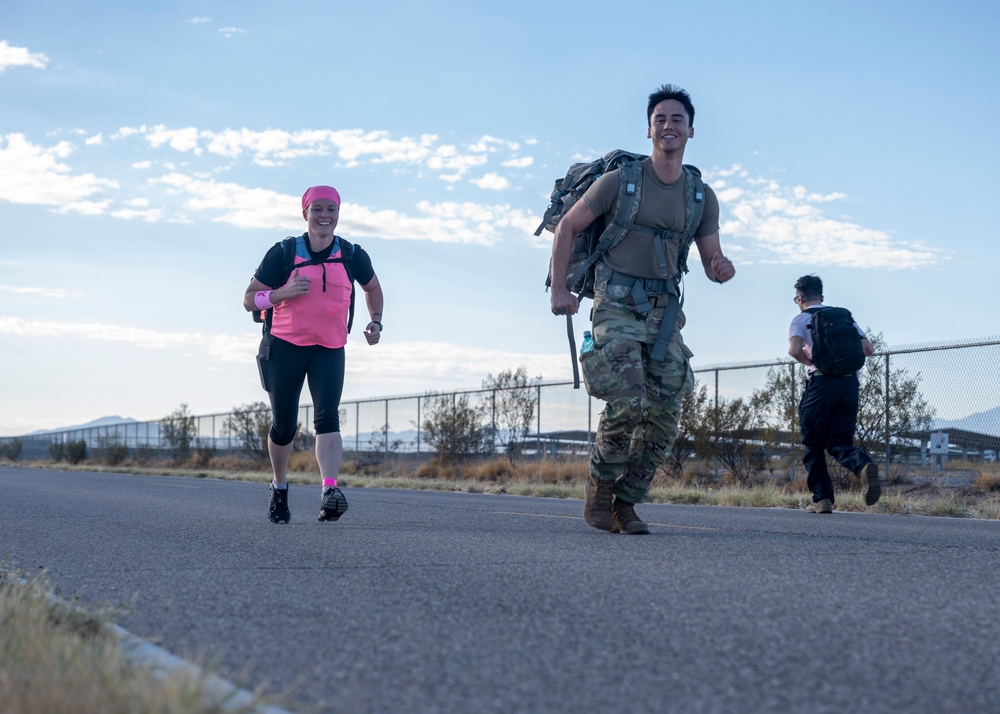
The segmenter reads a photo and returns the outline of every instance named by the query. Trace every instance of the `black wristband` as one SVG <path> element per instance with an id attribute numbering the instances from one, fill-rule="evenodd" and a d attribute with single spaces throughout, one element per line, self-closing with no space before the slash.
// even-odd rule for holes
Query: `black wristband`
<path id="1" fill-rule="evenodd" d="M 378 321 L 374 320 L 371 320 L 371 323 L 377 325 L 379 328 L 380 332 L 384 330 L 382 323 Z"/>

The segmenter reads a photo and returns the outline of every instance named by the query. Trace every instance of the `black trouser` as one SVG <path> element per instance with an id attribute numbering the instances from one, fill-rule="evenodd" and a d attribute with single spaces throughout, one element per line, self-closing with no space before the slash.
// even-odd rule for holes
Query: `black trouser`
<path id="1" fill-rule="evenodd" d="M 314 425 L 316 434 L 339 432 L 339 405 L 343 388 L 345 363 L 344 348 L 333 349 L 317 345 L 304 347 L 295 345 L 274 337 L 266 364 L 268 391 L 271 404 L 273 421 L 269 434 L 272 441 L 279 446 L 290 444 L 295 437 L 301 389 L 307 377 L 315 411 Z"/>
<path id="2" fill-rule="evenodd" d="M 808 381 L 799 408 L 799 417 L 804 453 L 803 461 L 808 471 L 807 484 L 815 501 L 826 499 L 834 501 L 833 483 L 828 472 L 824 451 L 828 452 L 843 467 L 856 474 L 872 460 L 866 452 L 853 444 L 859 405 L 859 383 L 856 376 L 835 376 L 814 375 Z"/>

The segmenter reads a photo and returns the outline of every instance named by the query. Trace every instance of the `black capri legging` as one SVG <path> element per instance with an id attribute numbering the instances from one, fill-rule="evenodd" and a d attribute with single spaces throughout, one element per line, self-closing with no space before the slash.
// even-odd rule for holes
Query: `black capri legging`
<path id="1" fill-rule="evenodd" d="M 273 422 L 268 435 L 274 443 L 281 446 L 291 443 L 296 433 L 300 394 L 305 379 L 307 378 L 315 410 L 314 426 L 316 435 L 340 431 L 339 406 L 344 384 L 345 358 L 344 347 L 333 349 L 317 345 L 305 347 L 295 345 L 275 337 L 271 346 L 267 363 L 269 393 Z"/>

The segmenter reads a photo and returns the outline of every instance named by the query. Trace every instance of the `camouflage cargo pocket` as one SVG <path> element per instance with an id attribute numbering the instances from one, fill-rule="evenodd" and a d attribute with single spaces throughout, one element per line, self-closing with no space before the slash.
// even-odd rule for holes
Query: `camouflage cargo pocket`
<path id="1" fill-rule="evenodd" d="M 635 398 L 641 398 L 645 392 L 645 381 L 642 360 L 642 347 L 640 343 L 630 340 L 612 340 L 580 356 L 582 375 L 588 392 L 592 397 L 608 401 Z"/>

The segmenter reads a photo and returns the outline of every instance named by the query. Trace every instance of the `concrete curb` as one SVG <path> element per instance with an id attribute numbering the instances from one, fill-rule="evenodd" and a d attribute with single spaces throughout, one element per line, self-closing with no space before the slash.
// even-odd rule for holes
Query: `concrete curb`
<path id="1" fill-rule="evenodd" d="M 132 666 L 149 670 L 159 679 L 174 675 L 183 676 L 200 682 L 211 702 L 219 703 L 224 710 L 229 711 L 252 706 L 256 698 L 252 693 L 214 674 L 206 673 L 204 669 L 157 646 L 112 623 L 103 623 L 104 627 L 114 635 L 123 656 Z M 48 604 L 80 612 L 84 609 L 51 593 L 44 593 Z M 288 710 L 272 705 L 258 703 L 252 709 L 259 714 L 294 714 Z M 0 573 L 24 586 L 35 587 L 31 582 L 5 568 L 0 568 Z"/>

